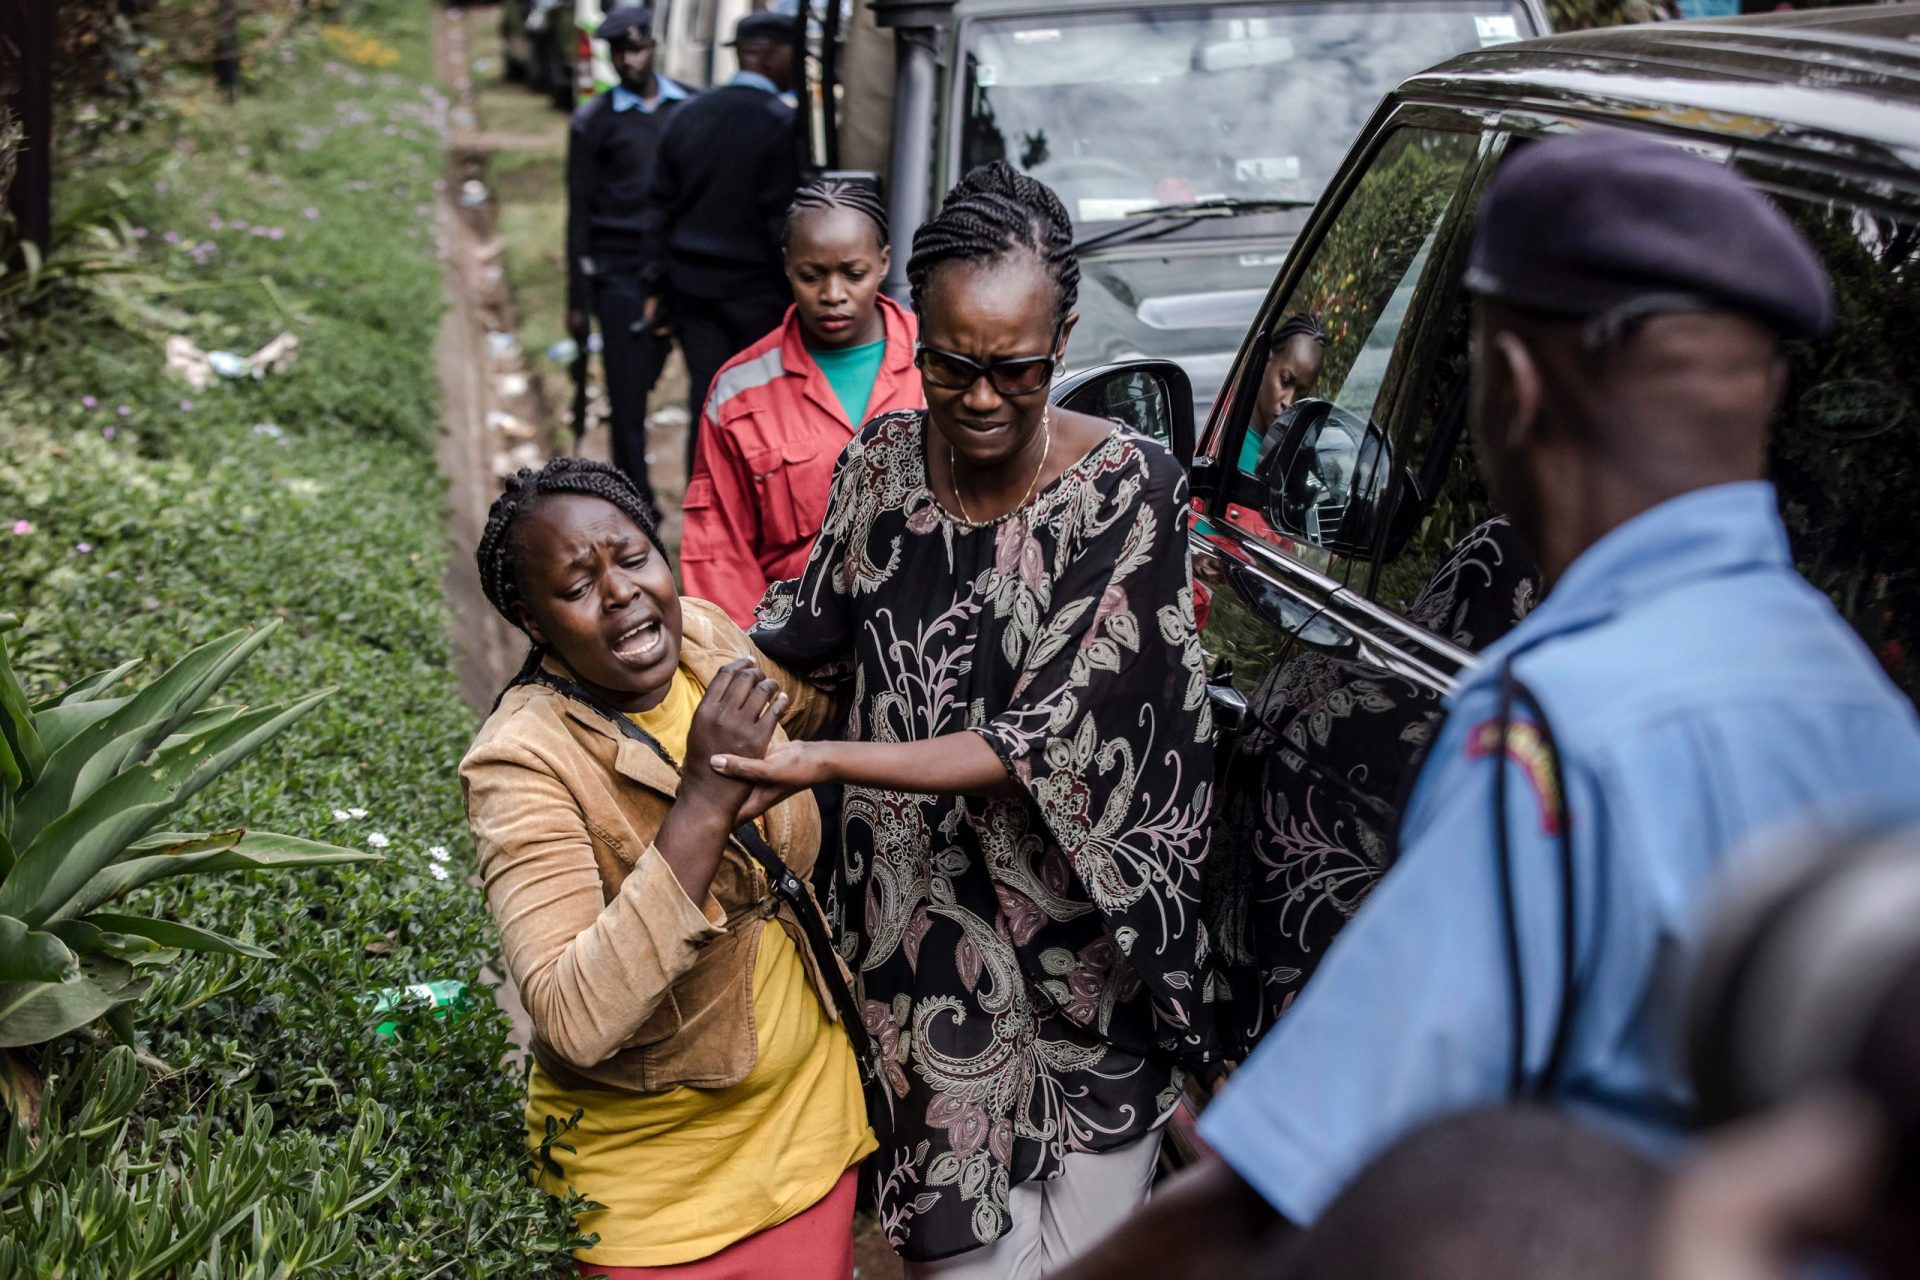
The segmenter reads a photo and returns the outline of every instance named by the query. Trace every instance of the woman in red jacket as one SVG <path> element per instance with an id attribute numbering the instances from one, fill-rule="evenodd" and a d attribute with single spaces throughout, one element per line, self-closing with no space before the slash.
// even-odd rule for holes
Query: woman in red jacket
<path id="1" fill-rule="evenodd" d="M 785 240 L 786 273 L 796 301 L 781 326 L 722 366 L 712 385 L 700 422 L 696 462 L 684 503 L 682 574 L 685 593 L 717 603 L 741 626 L 752 626 L 755 608 L 770 583 L 799 575 L 822 520 L 836 461 L 861 424 L 885 412 L 925 406 L 922 384 L 913 363 L 917 330 L 914 315 L 879 293 L 890 263 L 885 208 L 871 184 L 822 179 L 801 188 L 789 210 Z"/>

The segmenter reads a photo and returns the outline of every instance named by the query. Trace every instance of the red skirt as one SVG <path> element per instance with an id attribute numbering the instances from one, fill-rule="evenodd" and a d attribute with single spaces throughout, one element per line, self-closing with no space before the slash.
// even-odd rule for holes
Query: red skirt
<path id="1" fill-rule="evenodd" d="M 575 1261 L 580 1276 L 603 1276 L 610 1280 L 851 1280 L 853 1273 L 852 1219 L 856 1200 L 856 1169 L 848 1169 L 823 1199 L 791 1219 L 739 1241 L 711 1256 L 679 1265 L 620 1267 Z"/>

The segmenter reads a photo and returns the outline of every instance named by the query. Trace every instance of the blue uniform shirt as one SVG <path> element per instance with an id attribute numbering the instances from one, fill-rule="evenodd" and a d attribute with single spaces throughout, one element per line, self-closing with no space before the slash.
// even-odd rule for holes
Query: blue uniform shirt
<path id="1" fill-rule="evenodd" d="M 1676 1142 L 1691 1099 L 1674 1044 L 1673 977 L 1688 970 L 1707 894 L 1749 833 L 1786 819 L 1920 810 L 1920 722 L 1828 600 L 1795 573 L 1772 486 L 1756 482 L 1711 487 L 1664 503 L 1610 532 L 1571 566 L 1538 609 L 1487 651 L 1460 683 L 1408 804 L 1398 861 L 1331 948 L 1318 974 L 1201 1120 L 1202 1136 L 1289 1220 L 1307 1225 L 1374 1153 L 1428 1117 L 1505 1097 L 1515 1028 L 1493 822 L 1500 672 L 1506 660 L 1537 697 L 1557 742 L 1569 793 L 1563 808 L 1531 714 L 1516 708 L 1505 755 L 1508 828 L 1527 1011 L 1524 1065 L 1531 1079 L 1544 1067 L 1561 1001 L 1562 896 L 1557 824 L 1570 812 L 1576 872 L 1576 1000 L 1568 1051 L 1552 1093 L 1556 1100 L 1653 1149 Z"/>
<path id="2" fill-rule="evenodd" d="M 638 109 L 644 114 L 651 114 L 664 103 L 686 99 L 689 95 L 685 88 L 664 75 L 656 75 L 657 88 L 655 98 L 650 101 L 629 90 L 623 85 L 614 85 L 610 91 L 610 108 L 617 113 Z"/>

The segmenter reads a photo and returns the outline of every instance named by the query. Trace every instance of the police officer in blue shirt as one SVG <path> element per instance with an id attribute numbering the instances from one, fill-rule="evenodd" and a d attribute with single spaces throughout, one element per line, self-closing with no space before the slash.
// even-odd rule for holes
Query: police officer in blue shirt
<path id="1" fill-rule="evenodd" d="M 1313 981 L 1201 1119 L 1201 1132 L 1221 1158 L 1185 1175 L 1065 1274 L 1072 1277 L 1238 1275 L 1279 1222 L 1308 1225 L 1370 1156 L 1427 1118 L 1506 1097 L 1541 1096 L 1656 1152 L 1676 1144 L 1691 1105 L 1662 994 L 1694 951 L 1702 902 L 1753 831 L 1789 819 L 1914 807 L 1920 788 L 1920 728 L 1913 710 L 1829 602 L 1797 574 L 1765 470 L 1767 429 L 1787 384 L 1781 338 L 1820 336 L 1832 324 L 1833 296 L 1818 258 L 1781 215 L 1726 168 L 1652 140 L 1601 132 L 1528 144 L 1489 183 L 1472 246 L 1474 447 L 1493 498 L 1510 516 L 1551 589 L 1544 602 L 1462 678 L 1406 808 L 1397 863 L 1339 937 Z"/>

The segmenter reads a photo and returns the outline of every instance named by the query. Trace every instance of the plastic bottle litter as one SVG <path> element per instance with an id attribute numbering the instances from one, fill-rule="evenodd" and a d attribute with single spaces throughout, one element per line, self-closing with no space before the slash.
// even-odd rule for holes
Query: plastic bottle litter
<path id="1" fill-rule="evenodd" d="M 485 184 L 478 179 L 467 179 L 462 185 L 458 202 L 461 207 L 467 209 L 479 209 L 487 203 L 489 194 Z"/>
<path id="2" fill-rule="evenodd" d="M 571 364 L 579 355 L 579 346 L 573 338 L 563 338 L 550 346 L 546 352 L 548 359 L 563 365 Z"/>
<path id="3" fill-rule="evenodd" d="M 375 1035 L 388 1039 L 395 1034 L 398 1024 L 397 1019 L 382 1017 L 400 1010 L 407 1005 L 423 1003 L 431 1009 L 435 1018 L 453 1018 L 471 1008 L 468 988 L 465 983 L 455 980 L 442 980 L 425 983 L 411 984 L 403 988 L 389 988 L 359 996 L 358 1002 L 371 1004 L 370 1012 L 381 1019 L 375 1029 Z"/>

